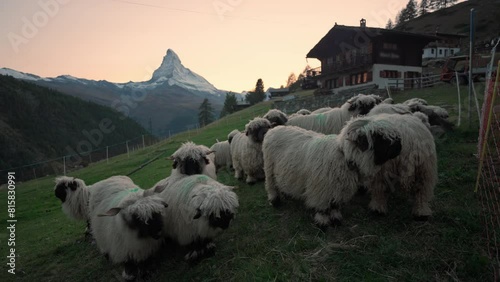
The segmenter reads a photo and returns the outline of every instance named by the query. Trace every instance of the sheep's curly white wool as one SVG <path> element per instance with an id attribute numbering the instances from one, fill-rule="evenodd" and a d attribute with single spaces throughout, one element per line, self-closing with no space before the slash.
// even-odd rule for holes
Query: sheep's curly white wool
<path id="1" fill-rule="evenodd" d="M 230 144 L 232 141 L 232 140 L 236 134 L 240 133 L 240 131 L 236 129 L 235 129 L 229 133 L 227 137 L 229 139 L 227 140 Z"/>
<path id="2" fill-rule="evenodd" d="M 230 148 L 230 144 L 227 139 L 226 141 L 218 142 L 214 144 L 210 147 L 210 150 L 214 152 L 214 157 L 215 157 L 214 161 L 216 169 L 218 170 L 224 167 L 226 167 L 229 171 L 232 165 L 232 164 Z"/>
<path id="3" fill-rule="evenodd" d="M 290 119 L 294 117 L 303 115 L 307 115 L 311 114 L 311 111 L 310 111 L 306 109 L 301 109 L 295 113 L 292 114 L 287 117 Z"/>
<path id="4" fill-rule="evenodd" d="M 183 246 L 192 245 L 191 250 L 185 257 L 186 260 L 193 260 L 213 251 L 215 246 L 212 241 L 222 230 L 226 229 L 236 213 L 239 204 L 237 195 L 232 191 L 231 187 L 222 184 L 204 175 L 193 175 L 179 178 L 175 181 L 170 182 L 159 195 L 166 201 L 168 201 L 169 207 L 165 211 L 163 218 L 164 226 L 164 236 L 172 239 Z"/>
<path id="5" fill-rule="evenodd" d="M 394 104 L 394 100 L 391 98 L 386 98 L 386 99 L 382 101 L 382 103 L 387 104 Z"/>
<path id="6" fill-rule="evenodd" d="M 403 104 L 408 105 L 415 104 L 428 105 L 428 102 L 426 100 L 419 98 L 413 98 L 409 99 L 403 102 Z"/>
<path id="7" fill-rule="evenodd" d="M 93 191 L 90 196 L 89 203 L 89 210 L 93 235 L 100 252 L 107 256 L 114 263 L 125 263 L 125 269 L 122 275 L 125 279 L 134 278 L 137 273 L 133 270 L 127 269 L 129 263 L 136 266 L 150 257 L 159 249 L 163 241 L 161 237 L 162 227 L 162 215 L 167 205 L 159 196 L 154 194 L 153 191 L 147 192 L 139 188 L 130 178 L 123 176 L 115 176 L 93 184 Z M 141 228 L 137 225 L 147 226 Z"/>
<path id="8" fill-rule="evenodd" d="M 371 109 L 367 116 L 372 116 L 385 113 L 388 114 L 411 114 L 412 112 L 409 107 L 409 106 L 402 104 L 388 104 L 382 103 L 372 108 L 374 109 Z"/>
<path id="9" fill-rule="evenodd" d="M 272 109 L 270 110 L 262 117 L 270 121 L 271 125 L 274 127 L 280 125 L 285 125 L 288 120 L 288 116 L 284 113 L 281 111 L 277 109 Z"/>
<path id="10" fill-rule="evenodd" d="M 277 205 L 280 201 L 280 193 L 304 200 L 306 207 L 314 209 L 315 213 L 314 219 L 317 224 L 323 227 L 341 222 L 342 216 L 340 212 L 340 206 L 350 200 L 357 191 L 358 183 L 358 163 L 366 159 L 373 158 L 373 154 L 366 152 L 367 158 L 350 159 L 345 157 L 341 145 L 343 141 L 341 137 L 336 135 L 325 135 L 293 126 L 280 126 L 269 131 L 263 143 L 264 162 L 266 178 L 265 186 L 270 204 Z M 373 170 L 376 165 L 372 162 L 366 163 L 364 169 Z M 356 144 L 347 144 L 353 148 Z"/>
<path id="11" fill-rule="evenodd" d="M 297 116 L 291 119 L 287 123 L 287 125 L 292 125 L 325 134 L 338 134 L 348 120 L 349 120 L 353 117 L 367 114 L 377 103 L 379 100 L 370 95 L 360 94 L 351 98 L 339 108 L 335 108 L 323 113 L 306 115 L 307 116 Z"/>
<path id="12" fill-rule="evenodd" d="M 346 140 L 344 148 L 345 157 L 352 160 L 361 160 L 360 173 L 362 181 L 370 193 L 372 198 L 369 207 L 376 212 L 387 213 L 387 195 L 388 189 L 394 190 L 398 189 L 411 193 L 414 198 L 413 215 L 417 218 L 426 218 L 432 214 L 429 203 L 433 196 L 434 187 L 437 181 L 437 160 L 434 139 L 432 135 L 420 118 L 409 115 L 395 115 L 381 114 L 368 117 L 361 117 L 351 120 L 338 136 L 347 140 L 362 140 L 367 148 L 375 147 L 374 154 L 376 160 L 378 154 L 388 151 L 382 146 L 376 146 L 380 137 L 391 139 L 400 138 L 401 150 L 398 156 L 386 162 L 377 170 L 365 169 L 365 163 L 369 167 L 371 160 L 363 160 L 367 155 L 360 150 L 353 150 Z"/>
<path id="13" fill-rule="evenodd" d="M 235 178 L 239 179 L 243 178 L 244 174 L 246 175 L 246 182 L 252 184 L 259 180 L 264 179 L 262 151 L 262 141 L 264 140 L 264 136 L 271 127 L 271 123 L 266 119 L 257 117 L 250 121 L 245 127 L 245 132 L 236 134 L 231 143 L 231 152 L 233 168 L 235 169 Z"/>
<path id="14" fill-rule="evenodd" d="M 324 113 L 329 111 L 333 109 L 334 108 L 328 107 L 322 107 L 324 108 L 320 108 L 315 110 L 311 112 L 311 114 L 315 114 Z"/>

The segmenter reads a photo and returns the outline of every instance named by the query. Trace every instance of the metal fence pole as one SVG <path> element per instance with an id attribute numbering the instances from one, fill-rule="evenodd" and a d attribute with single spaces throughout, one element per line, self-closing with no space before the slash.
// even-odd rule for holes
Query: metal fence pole
<path id="1" fill-rule="evenodd" d="M 143 149 L 145 148 L 145 142 L 144 135 L 142 135 Z"/>
<path id="2" fill-rule="evenodd" d="M 66 160 L 65 162 L 66 157 L 64 155 L 63 158 L 63 175 L 66 176 Z"/>
<path id="3" fill-rule="evenodd" d="M 128 142 L 129 142 L 127 139 L 126 144 L 127 154 L 128 158 L 130 158 L 129 151 L 129 147 Z"/>
<path id="4" fill-rule="evenodd" d="M 109 162 L 109 146 L 107 146 L 106 149 L 106 160 L 108 164 Z"/>

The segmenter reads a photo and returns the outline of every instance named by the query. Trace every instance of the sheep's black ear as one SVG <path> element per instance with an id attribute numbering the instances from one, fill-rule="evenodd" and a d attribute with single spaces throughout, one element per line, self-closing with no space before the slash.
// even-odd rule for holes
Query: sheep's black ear
<path id="1" fill-rule="evenodd" d="M 74 180 L 68 183 L 68 187 L 73 191 L 75 191 L 77 189 L 78 185 L 76 181 Z"/>
<path id="2" fill-rule="evenodd" d="M 178 165 L 178 160 L 176 159 L 174 159 L 173 164 L 174 165 L 172 165 L 174 169 L 176 169 Z"/>
<path id="3" fill-rule="evenodd" d="M 250 135 L 249 134 L 249 130 L 246 130 L 245 133 L 246 136 Z"/>
<path id="4" fill-rule="evenodd" d="M 374 159 L 375 165 L 380 165 L 391 159 L 397 157 L 400 153 L 402 148 L 401 141 L 399 137 L 392 140 L 387 138 L 382 135 L 378 133 L 374 133 L 372 136 L 374 147 Z"/>
<path id="5" fill-rule="evenodd" d="M 121 208 L 117 207 L 113 208 L 112 208 L 105 213 L 103 214 L 99 214 L 96 216 L 100 217 L 109 216 L 114 216 L 120 212 L 121 210 Z"/>
<path id="6" fill-rule="evenodd" d="M 210 164 L 210 160 L 206 157 L 203 158 L 205 162 L 205 164 Z"/>
<path id="7" fill-rule="evenodd" d="M 200 209 L 198 208 L 196 211 L 196 213 L 194 217 L 193 218 L 193 219 L 197 219 L 201 217 L 202 214 Z"/>
<path id="8" fill-rule="evenodd" d="M 230 137 L 229 139 L 228 137 L 228 142 L 230 145 L 234 137 Z"/>
<path id="9" fill-rule="evenodd" d="M 357 138 L 354 142 L 359 149 L 364 152 L 365 151 L 369 148 L 369 145 L 367 137 L 365 134 L 359 134 Z"/>

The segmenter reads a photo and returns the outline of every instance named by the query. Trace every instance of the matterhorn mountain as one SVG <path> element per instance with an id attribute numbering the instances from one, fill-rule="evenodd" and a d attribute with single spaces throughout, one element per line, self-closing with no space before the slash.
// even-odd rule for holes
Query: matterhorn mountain
<path id="1" fill-rule="evenodd" d="M 155 135 L 164 136 L 195 127 L 197 123 L 198 108 L 204 98 L 208 98 L 215 109 L 216 116 L 222 107 L 226 91 L 219 90 L 204 78 L 184 66 L 179 57 L 173 50 L 168 49 L 159 68 L 155 70 L 150 80 L 139 82 L 114 83 L 103 80 L 98 81 L 79 78 L 69 75 L 63 75 L 53 78 L 43 78 L 39 76 L 6 68 L 0 68 L 0 75 L 8 75 L 37 84 L 58 90 L 63 93 L 110 107 L 134 119 L 146 128 L 150 129 L 150 121 Z"/>

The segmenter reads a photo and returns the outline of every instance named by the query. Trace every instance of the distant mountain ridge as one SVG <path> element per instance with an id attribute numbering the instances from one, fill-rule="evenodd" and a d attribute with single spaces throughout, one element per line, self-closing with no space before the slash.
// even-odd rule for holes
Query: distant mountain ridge
<path id="1" fill-rule="evenodd" d="M 66 94 L 113 108 L 134 119 L 148 129 L 151 121 L 154 135 L 162 136 L 182 131 L 197 124 L 197 118 L 198 108 L 204 98 L 208 98 L 217 112 L 213 114 L 218 115 L 224 101 L 226 91 L 219 90 L 204 78 L 184 66 L 179 57 L 172 49 L 168 49 L 159 68 L 155 70 L 150 80 L 139 82 L 115 83 L 102 80 L 97 81 L 79 78 L 69 75 L 63 75 L 52 78 L 43 78 L 37 75 L 22 72 L 6 68 L 0 68 L 0 74 L 9 75 L 15 78 L 32 82 L 44 86 L 58 90 Z"/>
<path id="2" fill-rule="evenodd" d="M 84 155 L 90 151 L 123 142 L 137 137 L 146 134 L 146 130 L 136 122 L 107 107 L 72 97 L 51 89 L 37 85 L 29 81 L 24 81 L 0 74 L 0 170 L 42 161 L 76 153 Z M 100 130 L 106 124 L 105 131 Z"/>

